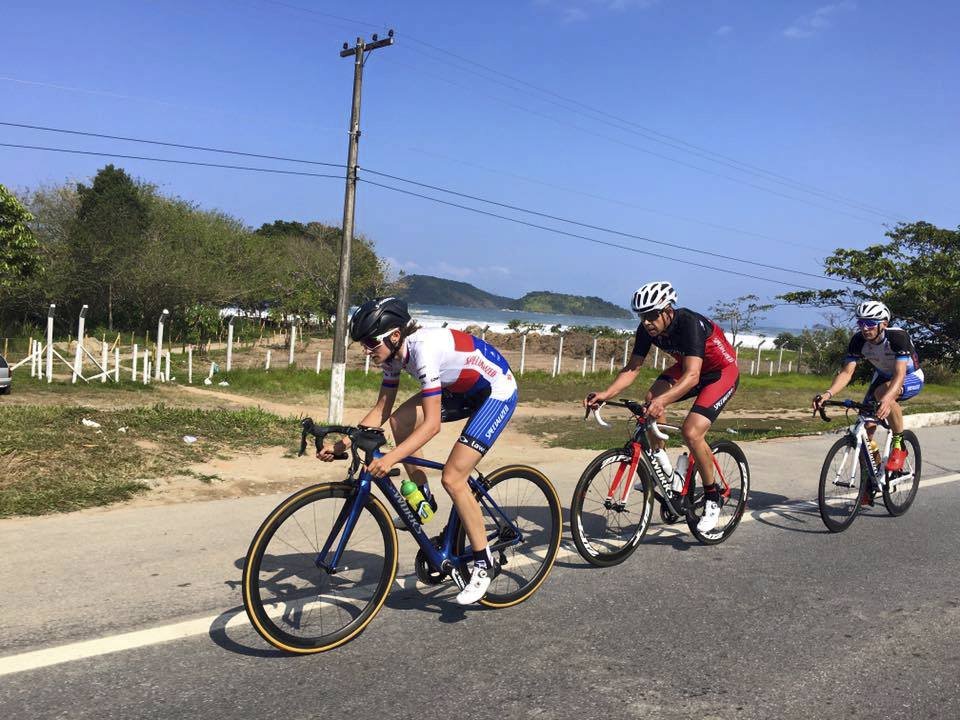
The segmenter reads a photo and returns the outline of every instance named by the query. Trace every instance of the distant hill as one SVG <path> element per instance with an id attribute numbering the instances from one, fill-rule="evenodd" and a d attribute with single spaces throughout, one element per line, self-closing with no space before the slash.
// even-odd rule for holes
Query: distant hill
<path id="1" fill-rule="evenodd" d="M 393 293 L 413 304 L 449 305 L 463 307 L 520 310 L 531 312 L 615 318 L 630 318 L 629 312 L 621 307 L 597 297 L 588 297 L 544 291 L 529 292 L 518 300 L 485 292 L 468 283 L 423 275 L 407 275 L 400 278 L 391 289 Z"/>

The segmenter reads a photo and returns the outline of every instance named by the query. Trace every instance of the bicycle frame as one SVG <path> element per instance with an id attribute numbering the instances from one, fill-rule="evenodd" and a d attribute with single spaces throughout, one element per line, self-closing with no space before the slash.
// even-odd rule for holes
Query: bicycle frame
<path id="1" fill-rule="evenodd" d="M 447 524 L 436 544 L 427 534 L 408 504 L 388 475 L 376 479 L 364 468 L 354 482 L 355 490 L 341 510 L 327 539 L 317 556 L 316 565 L 331 574 L 336 574 L 343 553 L 355 527 L 360 514 L 374 486 L 378 487 L 401 518 L 416 540 L 432 569 L 451 575 L 461 588 L 465 584 L 458 569 L 462 563 L 473 559 L 472 550 L 460 555 L 454 553 L 454 545 L 459 534 L 461 522 L 455 506 L 451 508 Z M 478 474 L 480 480 L 470 475 L 468 483 L 481 505 L 497 523 L 497 530 L 488 536 L 490 551 L 495 552 L 523 541 L 523 534 L 507 517 L 488 493 L 482 482 L 482 475 Z M 438 470 L 443 470 L 443 464 L 417 457 L 410 456 L 403 459 L 400 463 Z M 339 535 L 339 541 L 329 561 L 327 557 Z M 378 450 L 372 457 L 383 457 Z"/>

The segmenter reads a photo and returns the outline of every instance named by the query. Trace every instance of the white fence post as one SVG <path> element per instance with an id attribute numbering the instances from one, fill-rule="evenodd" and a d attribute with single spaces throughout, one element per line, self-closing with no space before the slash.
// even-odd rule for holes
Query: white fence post
<path id="1" fill-rule="evenodd" d="M 78 325 L 77 348 L 74 361 L 74 365 L 71 382 L 75 384 L 78 375 L 81 375 L 83 359 L 83 347 L 85 327 L 85 316 L 89 306 L 85 304 L 81 307 Z"/>
<path id="2" fill-rule="evenodd" d="M 132 354 L 132 381 L 136 382 L 137 377 L 138 357 L 138 345 L 133 343 Z"/>
<path id="3" fill-rule="evenodd" d="M 751 360 L 750 373 L 748 374 L 753 375 L 754 375 L 755 363 L 755 361 Z"/>
<path id="4" fill-rule="evenodd" d="M 364 373 L 366 376 L 369 372 L 370 356 L 369 354 L 365 357 Z"/>
<path id="5" fill-rule="evenodd" d="M 102 337 L 101 354 L 101 362 L 102 366 L 101 383 L 107 383 L 109 354 L 109 349 L 104 336 Z"/>
<path id="6" fill-rule="evenodd" d="M 784 348 L 782 344 L 779 350 L 779 357 L 777 366 L 777 370 L 778 374 L 781 373 L 782 369 L 782 360 Z"/>
<path id="7" fill-rule="evenodd" d="M 557 373 L 558 362 L 559 356 L 555 356 L 553 359 L 552 366 L 552 371 L 551 375 L 552 377 L 556 377 Z"/>
<path id="8" fill-rule="evenodd" d="M 612 374 L 614 371 L 614 363 L 615 357 L 611 356 L 609 367 L 609 372 Z"/>
<path id="9" fill-rule="evenodd" d="M 165 352 L 165 374 L 164 381 L 169 383 L 170 379 L 170 375 L 171 355 L 169 349 Z"/>
<path id="10" fill-rule="evenodd" d="M 226 371 L 229 372 L 232 368 L 232 355 L 234 331 L 234 324 L 235 316 L 231 316 L 228 321 L 228 330 L 226 354 Z"/>
<path id="11" fill-rule="evenodd" d="M 48 383 L 52 382 L 53 352 L 53 331 L 54 317 L 56 305 L 51 303 L 48 310 L 47 329 L 46 366 L 46 377 Z"/>
<path id="12" fill-rule="evenodd" d="M 271 357 L 271 349 L 268 349 L 266 355 L 265 370 L 269 370 L 270 369 Z"/>
<path id="13" fill-rule="evenodd" d="M 154 374 L 157 380 L 160 380 L 162 371 L 161 366 L 163 347 L 164 324 L 170 313 L 168 309 L 163 309 L 158 322 L 157 339 Z"/>
<path id="14" fill-rule="evenodd" d="M 769 375 L 772 376 L 773 374 L 773 364 L 774 364 L 773 360 L 770 360 L 769 363 Z"/>
<path id="15" fill-rule="evenodd" d="M 655 347 L 654 364 L 653 362 L 654 369 L 656 369 L 659 363 L 659 349 L 656 345 Z"/>
<path id="16" fill-rule="evenodd" d="M 321 363 L 322 355 L 321 351 L 318 351 L 317 355 L 316 366 L 316 374 L 319 374 L 321 369 Z"/>
<path id="17" fill-rule="evenodd" d="M 628 361 L 628 357 L 629 339 L 625 340 L 623 358 L 623 367 L 626 367 Z"/>
<path id="18" fill-rule="evenodd" d="M 292 317 L 289 336 L 289 349 L 288 366 L 293 365 L 294 361 L 295 346 L 297 333 L 296 316 Z"/>
<path id="19" fill-rule="evenodd" d="M 586 356 L 583 357 L 582 372 L 582 376 L 585 376 L 586 372 L 587 358 Z"/>
<path id="20" fill-rule="evenodd" d="M 34 338 L 30 338 L 29 345 L 28 356 L 30 359 L 30 378 L 35 377 L 37 372 L 36 363 L 36 342 Z"/>
<path id="21" fill-rule="evenodd" d="M 151 373 L 150 356 L 149 348 L 145 348 L 143 352 L 143 359 L 142 378 L 144 386 L 149 383 Z"/>
<path id="22" fill-rule="evenodd" d="M 786 372 L 791 373 L 792 371 L 792 361 L 788 361 L 788 371 Z"/>
<path id="23" fill-rule="evenodd" d="M 555 370 L 554 375 L 555 376 L 559 374 L 561 370 L 562 364 L 563 349 L 564 341 L 564 335 L 561 334 L 559 340 L 559 345 Z"/>
<path id="24" fill-rule="evenodd" d="M 526 341 L 527 337 L 525 333 L 521 335 L 521 353 L 520 360 L 519 375 L 522 377 L 524 373 L 525 363 L 525 355 Z"/>
<path id="25" fill-rule="evenodd" d="M 120 353 L 119 342 L 114 349 L 114 380 L 116 383 L 120 383 Z"/>
<path id="26" fill-rule="evenodd" d="M 591 365 L 591 373 L 596 372 L 596 361 L 597 343 L 597 339 L 598 338 L 594 337 L 593 342 L 592 354 Z"/>
<path id="27" fill-rule="evenodd" d="M 187 348 L 188 362 L 188 384 L 192 384 L 193 360 L 193 346 L 189 345 Z"/>

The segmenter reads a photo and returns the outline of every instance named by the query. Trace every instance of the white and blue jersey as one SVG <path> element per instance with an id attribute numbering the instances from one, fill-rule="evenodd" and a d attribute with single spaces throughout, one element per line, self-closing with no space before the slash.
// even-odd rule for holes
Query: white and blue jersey
<path id="1" fill-rule="evenodd" d="M 878 342 L 868 342 L 859 331 L 851 338 L 844 362 L 856 362 L 861 359 L 865 359 L 873 365 L 875 372 L 867 396 L 871 396 L 876 387 L 892 378 L 898 362 L 905 362 L 907 372 L 904 380 L 902 392 L 898 399 L 906 400 L 918 394 L 924 385 L 924 375 L 919 363 L 919 359 L 908 333 L 900 328 L 891 327 L 886 329 Z"/>
<path id="2" fill-rule="evenodd" d="M 441 422 L 470 418 L 459 440 L 482 454 L 488 451 L 513 414 L 517 401 L 517 385 L 509 366 L 504 357 L 492 346 L 468 333 L 444 328 L 422 328 L 406 338 L 395 359 L 383 367 L 383 387 L 394 388 L 398 387 L 400 374 L 404 369 L 420 381 L 422 397 L 441 396 Z"/>

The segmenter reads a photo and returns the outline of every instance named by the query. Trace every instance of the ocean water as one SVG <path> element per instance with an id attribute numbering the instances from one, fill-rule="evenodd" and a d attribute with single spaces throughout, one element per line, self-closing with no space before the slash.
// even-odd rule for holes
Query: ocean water
<path id="1" fill-rule="evenodd" d="M 551 326 L 558 325 L 563 329 L 576 325 L 593 327 L 604 326 L 631 332 L 636 331 L 638 320 L 631 318 L 609 318 L 528 312 L 502 309 L 474 308 L 440 305 L 427 305 L 411 304 L 410 310 L 413 317 L 421 326 L 428 327 L 447 327 L 463 330 L 469 325 L 489 326 L 488 331 L 498 333 L 511 332 L 507 326 L 511 320 L 543 324 L 542 333 L 549 334 Z M 773 348 L 773 339 L 781 332 L 800 332 L 796 329 L 761 326 L 756 328 L 752 335 L 739 334 L 737 340 L 743 347 L 758 348 Z M 726 333 L 729 340 L 731 334 Z"/>

